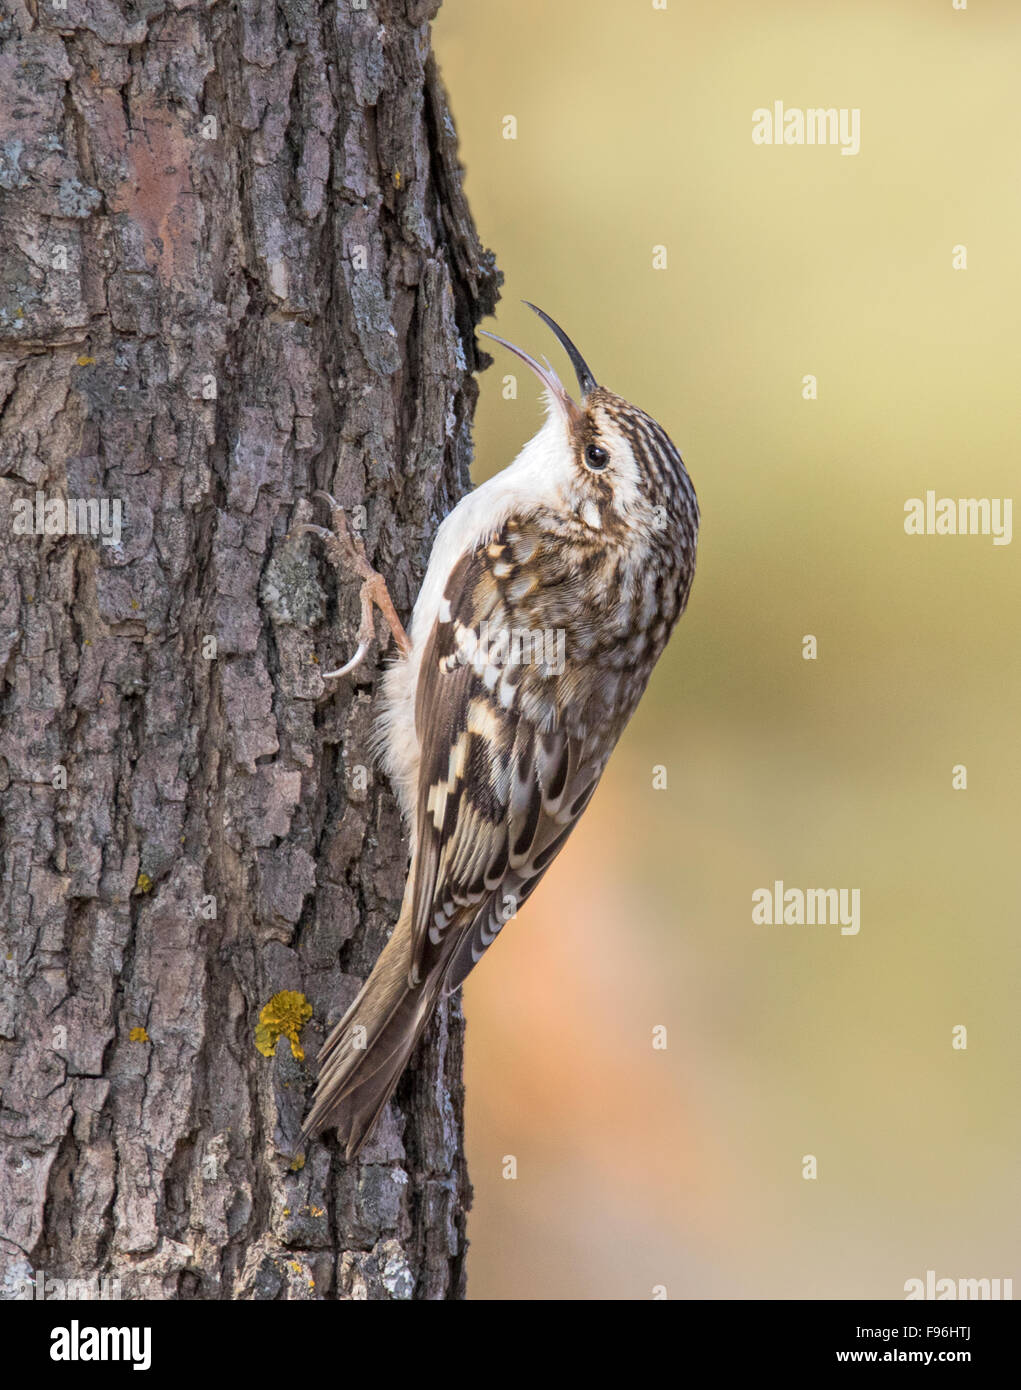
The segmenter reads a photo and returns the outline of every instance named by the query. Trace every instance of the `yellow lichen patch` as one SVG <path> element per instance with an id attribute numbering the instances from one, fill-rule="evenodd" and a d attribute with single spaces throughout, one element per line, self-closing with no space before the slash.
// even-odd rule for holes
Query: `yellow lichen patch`
<path id="1" fill-rule="evenodd" d="M 139 894 L 145 894 L 151 891 L 153 887 L 153 880 L 144 872 L 140 872 L 137 878 L 134 891 Z"/>
<path id="2" fill-rule="evenodd" d="M 95 356 L 81 355 L 76 359 L 78 367 L 83 367 L 94 364 L 96 360 Z"/>
<path id="3" fill-rule="evenodd" d="M 289 1166 L 290 1171 L 295 1172 L 301 1171 L 305 1165 L 305 1154 L 298 1154 L 293 1159 Z"/>
<path id="4" fill-rule="evenodd" d="M 150 1039 L 144 1026 L 136 1026 L 131 1029 L 129 1033 L 129 1040 L 132 1042 L 149 1043 Z"/>
<path id="5" fill-rule="evenodd" d="M 255 1043 L 258 1050 L 266 1056 L 273 1056 L 279 1038 L 283 1036 L 289 1039 L 293 1057 L 298 1060 L 304 1060 L 304 1054 L 298 1040 L 300 1029 L 312 1014 L 312 1007 L 301 992 L 287 990 L 276 993 L 262 1009 L 255 1032 Z"/>
<path id="6" fill-rule="evenodd" d="M 394 169 L 394 182 L 395 188 L 399 190 L 402 185 L 402 175 L 400 169 Z"/>

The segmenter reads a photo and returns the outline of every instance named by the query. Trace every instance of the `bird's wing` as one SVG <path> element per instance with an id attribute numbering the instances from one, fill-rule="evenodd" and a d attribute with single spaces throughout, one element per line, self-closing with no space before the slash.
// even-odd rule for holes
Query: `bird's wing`
<path id="1" fill-rule="evenodd" d="M 514 526 L 491 544 L 462 556 L 450 575 L 438 618 L 423 655 L 416 700 L 416 724 L 421 747 L 412 920 L 411 980 L 426 979 L 442 961 L 448 989 L 456 986 L 533 888 L 566 839 L 591 796 L 609 753 L 604 740 L 569 735 L 564 728 L 563 703 L 571 694 L 570 672 L 545 661 L 509 661 L 500 634 L 521 627 L 513 596 L 528 585 L 524 567 L 514 562 Z M 532 576 L 543 573 L 542 556 L 531 540 L 517 552 L 528 554 Z"/>

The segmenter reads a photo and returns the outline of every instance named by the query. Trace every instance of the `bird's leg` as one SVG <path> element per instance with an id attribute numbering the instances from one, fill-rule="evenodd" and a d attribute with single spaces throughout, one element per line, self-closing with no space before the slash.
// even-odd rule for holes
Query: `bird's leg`
<path id="1" fill-rule="evenodd" d="M 324 498 L 330 507 L 332 530 L 312 524 L 300 524 L 293 529 L 298 533 L 307 532 L 322 538 L 327 558 L 340 575 L 352 570 L 363 579 L 360 595 L 361 616 L 356 653 L 346 664 L 335 670 L 322 673 L 324 680 L 344 676 L 352 671 L 364 660 L 375 634 L 373 608 L 378 607 L 389 627 L 402 654 L 407 655 L 412 645 L 400 621 L 383 577 L 369 565 L 362 539 L 351 534 L 344 509 L 330 494 L 320 490 L 315 495 Z"/>

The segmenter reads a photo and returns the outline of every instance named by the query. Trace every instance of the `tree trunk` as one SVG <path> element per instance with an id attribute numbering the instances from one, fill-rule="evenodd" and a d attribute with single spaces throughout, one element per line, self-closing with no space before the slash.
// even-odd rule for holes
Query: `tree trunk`
<path id="1" fill-rule="evenodd" d="M 127 7 L 110 0 L 15 0 L 0 24 L 0 674 L 3 879 L 0 885 L 0 1255 L 8 1298 L 40 1274 L 131 1298 L 449 1298 L 463 1295 L 467 1182 L 461 1147 L 462 1020 L 458 1004 L 441 1009 L 371 1144 L 348 1166 L 328 1139 L 291 1161 L 319 1046 L 369 970 L 398 914 L 408 852 L 394 796 L 371 769 L 370 736 L 380 645 L 355 679 L 321 680 L 355 648 L 358 583 L 336 580 L 317 541 L 291 532 L 297 522 L 329 519 L 313 490 L 329 488 L 345 506 L 407 620 L 437 522 L 468 485 L 474 325 L 495 303 L 496 271 L 480 247 L 463 197 L 452 126 L 428 47 L 436 0 L 259 0 L 186 8 L 151 0 Z"/>

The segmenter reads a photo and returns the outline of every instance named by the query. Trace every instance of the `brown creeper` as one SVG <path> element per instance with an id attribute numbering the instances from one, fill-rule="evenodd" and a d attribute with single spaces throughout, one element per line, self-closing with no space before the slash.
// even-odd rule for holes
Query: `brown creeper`
<path id="1" fill-rule="evenodd" d="M 439 998 L 459 986 L 510 917 L 532 892 L 583 812 L 688 598 L 694 571 L 699 517 L 696 496 L 680 455 L 663 429 L 641 410 L 597 384 L 574 344 L 546 314 L 530 305 L 554 332 L 575 367 L 581 400 L 575 404 L 554 372 L 505 340 L 494 338 L 530 366 L 545 388 L 548 418 L 511 465 L 463 499 L 440 526 L 407 638 L 390 606 L 388 617 L 403 655 L 386 672 L 379 742 L 411 831 L 411 862 L 400 918 L 368 981 L 323 1047 L 318 1088 L 302 1137 L 335 1124 L 349 1159 L 358 1152 L 390 1096 Z M 370 635 L 372 600 L 384 607 L 382 581 L 358 555 Z"/>

